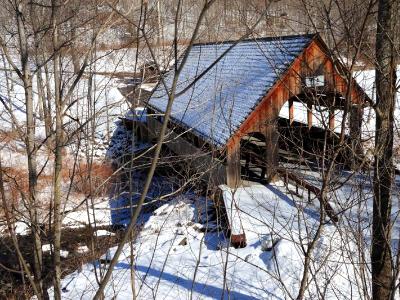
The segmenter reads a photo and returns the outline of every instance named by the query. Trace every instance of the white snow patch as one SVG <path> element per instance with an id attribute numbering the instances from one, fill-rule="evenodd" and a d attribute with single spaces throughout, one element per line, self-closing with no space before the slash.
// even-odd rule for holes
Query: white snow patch
<path id="1" fill-rule="evenodd" d="M 155 87 L 156 87 L 158 83 L 157 82 L 155 83 L 142 83 L 140 86 L 140 88 L 144 90 L 149 92 L 153 91 Z"/>
<path id="2" fill-rule="evenodd" d="M 115 236 L 115 234 L 109 231 L 102 229 L 98 229 L 100 230 L 96 230 L 94 233 L 94 235 L 98 237 L 107 236 Z"/>
<path id="3" fill-rule="evenodd" d="M 67 258 L 69 254 L 69 251 L 65 250 L 60 250 L 60 256 L 63 258 Z"/>
<path id="4" fill-rule="evenodd" d="M 42 252 L 50 252 L 53 248 L 54 247 L 50 244 L 43 244 L 42 247 Z"/>
<path id="5" fill-rule="evenodd" d="M 80 254 L 86 253 L 90 251 L 90 250 L 87 245 L 80 245 L 76 248 L 76 252 Z"/>
<path id="6" fill-rule="evenodd" d="M 21 235 L 28 235 L 30 232 L 30 228 L 28 224 L 24 222 L 19 221 L 15 223 L 15 233 Z"/>
<path id="7" fill-rule="evenodd" d="M 78 228 L 87 226 L 87 225 L 96 223 L 97 226 L 107 225 L 111 225 L 111 219 L 110 210 L 109 206 L 108 201 L 104 201 L 103 199 L 98 199 L 102 202 L 94 205 L 94 208 L 85 209 L 85 206 L 76 211 L 72 211 L 66 214 L 64 218 L 62 223 L 64 227 L 74 228 Z"/>
<path id="8" fill-rule="evenodd" d="M 54 250 L 54 248 L 52 244 L 46 244 L 42 245 L 42 252 L 45 253 L 49 252 Z M 69 251 L 65 250 L 62 250 L 61 248 L 60 252 L 60 256 L 63 258 L 67 258 L 69 254 Z"/>

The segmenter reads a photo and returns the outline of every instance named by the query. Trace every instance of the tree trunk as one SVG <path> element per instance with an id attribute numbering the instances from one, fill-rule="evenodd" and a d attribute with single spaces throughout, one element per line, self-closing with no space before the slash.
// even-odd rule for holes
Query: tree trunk
<path id="1" fill-rule="evenodd" d="M 391 189 L 394 176 L 393 159 L 393 136 L 394 110 L 396 91 L 396 68 L 394 47 L 393 43 L 394 37 L 393 23 L 394 5 L 394 1 L 390 0 L 380 0 L 378 10 L 378 19 L 376 41 L 376 89 L 377 95 L 376 122 L 374 180 L 373 227 L 371 259 L 372 267 L 372 289 L 373 299 L 390 299 L 393 289 L 393 277 L 391 247 Z"/>
<path id="2" fill-rule="evenodd" d="M 28 162 L 29 186 L 29 193 L 28 197 L 29 201 L 29 213 L 32 231 L 33 245 L 33 260 L 35 283 L 38 288 L 38 298 L 41 299 L 46 293 L 43 288 L 42 279 L 42 255 L 40 231 L 40 225 L 38 222 L 38 218 L 36 198 L 37 182 L 37 149 L 35 139 L 35 127 L 33 107 L 32 78 L 28 58 L 29 56 L 28 51 L 27 38 L 23 21 L 22 6 L 22 2 L 16 9 L 19 43 L 21 54 L 22 77 L 25 95 L 26 117 L 27 126 L 26 127 L 26 146 Z"/>
<path id="3" fill-rule="evenodd" d="M 60 54 L 57 50 L 58 44 L 58 30 L 56 17 L 57 9 L 56 10 L 57 5 L 56 1 L 52 1 L 53 29 L 53 41 L 54 57 L 53 61 L 54 67 L 55 99 L 56 122 L 55 127 L 55 148 L 54 152 L 55 156 L 54 167 L 54 198 L 53 202 L 54 216 L 54 251 L 53 255 L 54 269 L 54 296 L 56 300 L 61 299 L 61 260 L 60 256 L 61 244 L 61 224 L 62 220 L 61 203 L 61 191 L 62 177 L 61 179 L 62 163 L 63 135 L 62 128 L 62 114 L 63 107 L 61 97 L 61 84 L 60 61 Z"/>
<path id="4" fill-rule="evenodd" d="M 53 108 L 52 102 L 52 98 L 53 98 L 51 86 L 50 87 L 51 78 L 47 64 L 43 66 L 43 68 L 45 77 L 44 78 L 45 100 L 44 104 L 46 107 L 47 114 L 45 123 L 46 129 L 47 130 L 46 134 L 49 139 L 48 144 L 50 145 L 52 144 L 54 139 L 53 138 L 52 133 L 53 135 L 53 122 L 52 117 L 53 113 L 52 106 Z M 51 212 L 50 212 L 50 218 L 51 216 Z"/>
<path id="5" fill-rule="evenodd" d="M 42 74 L 42 68 L 38 68 L 37 75 L 37 81 L 38 97 L 39 105 L 42 109 L 43 115 L 41 115 L 41 118 L 43 118 L 45 126 L 45 131 L 46 137 L 50 137 L 51 133 L 51 110 L 50 112 L 47 105 L 45 88 L 44 86 Z M 37 62 L 37 65 L 39 65 L 39 62 Z"/>
<path id="6" fill-rule="evenodd" d="M 8 72 L 8 67 L 6 63 L 6 59 L 4 55 L 4 53 L 1 54 L 1 55 L 5 72 L 4 70 L 4 72 L 6 83 L 7 94 L 8 100 L 7 98 L 8 104 L 8 108 L 11 115 L 13 112 L 13 108 L 11 104 L 11 89 L 10 78 L 12 78 L 12 72 Z M 11 122 L 11 126 L 13 130 L 14 128 L 17 124 L 14 124 L 14 122 Z"/>

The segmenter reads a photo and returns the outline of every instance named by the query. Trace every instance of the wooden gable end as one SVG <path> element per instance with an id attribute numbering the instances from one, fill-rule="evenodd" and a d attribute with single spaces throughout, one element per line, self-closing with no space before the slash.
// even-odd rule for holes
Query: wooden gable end
<path id="1" fill-rule="evenodd" d="M 267 125 L 271 122 L 275 122 L 283 105 L 292 97 L 298 95 L 303 94 L 310 90 L 305 85 L 305 79 L 312 77 L 323 76 L 324 80 L 324 86 L 320 92 L 339 95 L 351 101 L 351 105 L 363 105 L 369 101 L 369 98 L 353 79 L 349 85 L 345 77 L 345 68 L 339 64 L 335 64 L 326 51 L 326 47 L 320 39 L 316 37 L 302 53 L 297 57 L 289 68 L 268 92 L 227 143 L 228 149 L 233 147 L 240 142 L 241 137 L 252 132 L 264 132 Z"/>

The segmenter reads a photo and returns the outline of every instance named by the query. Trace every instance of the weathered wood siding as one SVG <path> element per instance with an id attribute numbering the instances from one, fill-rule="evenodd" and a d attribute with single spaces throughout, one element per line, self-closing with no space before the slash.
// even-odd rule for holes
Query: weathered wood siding
<path id="1" fill-rule="evenodd" d="M 350 90 L 346 79 L 339 73 L 332 60 L 324 50 L 324 46 L 320 44 L 318 40 L 314 40 L 294 62 L 288 70 L 263 99 L 228 142 L 227 147 L 228 161 L 227 171 L 228 175 L 228 185 L 232 187 L 237 186 L 240 179 L 240 172 L 235 171 L 239 168 L 233 158 L 240 157 L 240 141 L 243 136 L 253 132 L 259 132 L 264 134 L 267 142 L 266 173 L 268 181 L 272 179 L 276 173 L 278 160 L 278 140 L 279 136 L 276 123 L 279 117 L 279 113 L 284 104 L 291 98 L 304 92 L 303 85 L 304 78 L 310 76 L 324 75 L 325 83 L 324 92 L 338 93 L 350 100 L 354 107 L 351 111 L 357 118 L 351 118 L 353 121 L 350 127 L 353 138 L 360 138 L 360 106 L 366 102 L 365 94 L 354 81 L 350 85 Z M 293 108 L 292 103 L 289 103 L 290 114 L 289 118 L 293 121 Z M 308 118 L 309 126 L 312 124 L 312 114 L 309 110 Z M 330 126 L 333 127 L 333 117 L 330 121 Z"/>
<path id="2" fill-rule="evenodd" d="M 227 176 L 224 164 L 219 160 L 213 157 L 210 153 L 206 153 L 189 142 L 170 129 L 167 129 L 165 144 L 169 149 L 184 159 L 187 166 L 193 170 L 196 170 L 197 174 L 202 174 L 201 179 L 210 183 L 216 186 L 227 183 Z M 162 125 L 159 121 L 152 117 L 147 118 L 149 134 L 152 138 L 158 138 Z"/>

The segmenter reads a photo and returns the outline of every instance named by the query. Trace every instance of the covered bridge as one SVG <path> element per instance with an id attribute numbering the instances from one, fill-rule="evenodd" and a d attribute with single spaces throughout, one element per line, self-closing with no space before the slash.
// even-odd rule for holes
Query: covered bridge
<path id="1" fill-rule="evenodd" d="M 235 187 L 241 184 L 241 173 L 240 150 L 242 139 L 255 134 L 264 138 L 266 149 L 264 155 L 265 170 L 262 175 L 268 180 L 273 179 L 277 172 L 278 162 L 278 122 L 280 111 L 286 102 L 290 125 L 294 119 L 294 105 L 296 101 L 303 103 L 307 109 L 307 119 L 306 124 L 311 129 L 313 120 L 313 100 L 326 107 L 329 114 L 326 130 L 334 131 L 334 110 L 348 110 L 350 117 L 349 133 L 353 141 L 360 141 L 362 109 L 368 98 L 355 81 L 347 82 L 345 68 L 329 55 L 328 49 L 318 34 L 254 39 L 239 41 L 199 44 L 193 45 L 178 81 L 176 96 L 172 108 L 169 140 L 168 144 L 175 153 L 190 156 L 192 161 L 197 161 L 195 166 L 201 168 L 214 164 L 218 167 L 207 168 L 207 172 L 216 184 L 226 183 L 229 187 Z M 163 84 L 159 84 L 148 101 L 149 115 L 153 113 L 153 117 L 148 117 L 146 127 L 150 135 L 157 136 L 168 101 L 168 95 Z M 164 78 L 167 87 L 171 87 L 174 70 L 170 70 Z"/>

